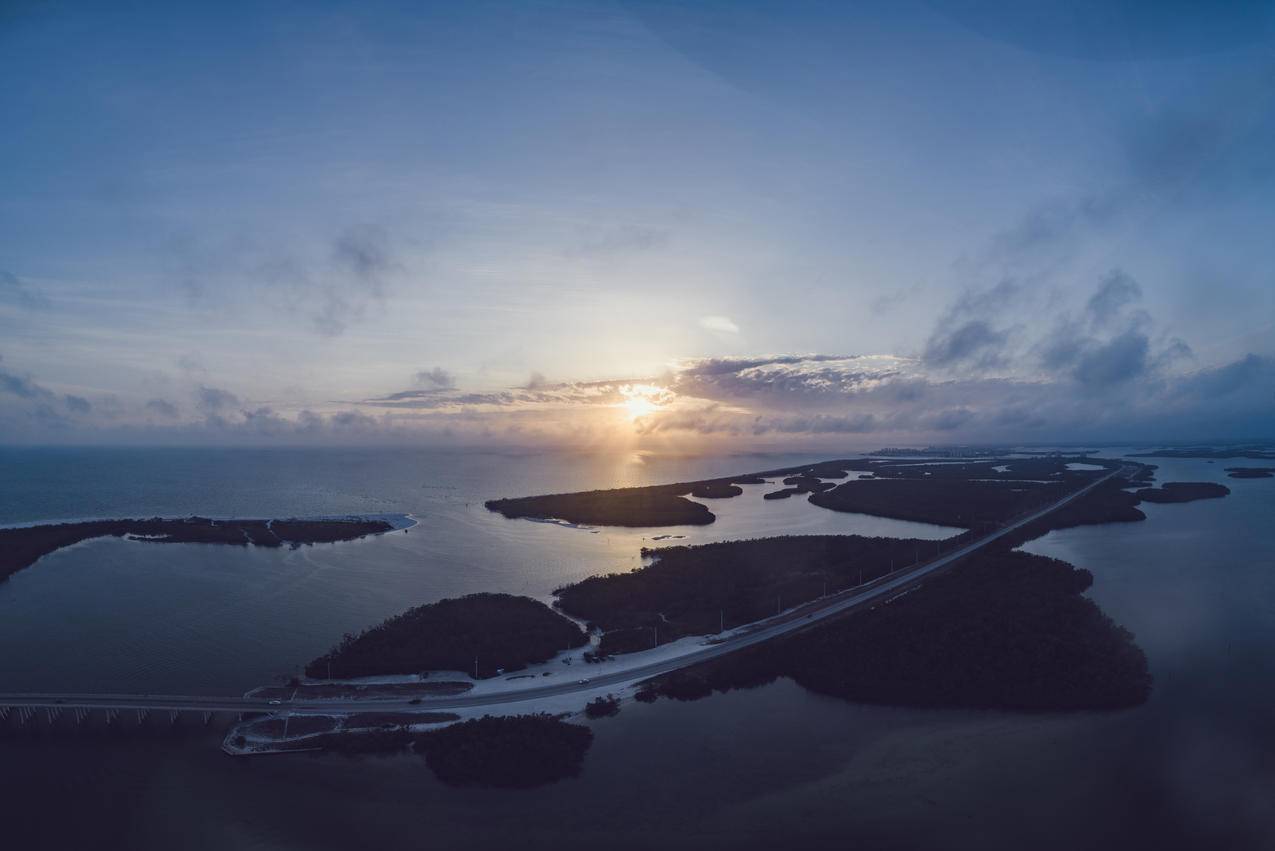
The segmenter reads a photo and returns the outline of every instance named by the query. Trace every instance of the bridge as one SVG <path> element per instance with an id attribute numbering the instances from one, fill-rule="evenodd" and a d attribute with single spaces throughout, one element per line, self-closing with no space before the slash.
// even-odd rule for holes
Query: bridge
<path id="1" fill-rule="evenodd" d="M 935 558 L 793 608 L 765 620 L 729 631 L 724 637 L 686 646 L 685 652 L 653 659 L 648 651 L 627 654 L 609 662 L 593 676 L 542 685 L 538 678 L 504 684 L 503 690 L 434 697 L 426 695 L 348 698 L 295 698 L 283 701 L 262 698 L 135 694 L 0 694 L 0 722 L 15 713 L 23 725 L 42 713 L 51 724 L 67 712 L 80 724 L 94 711 L 104 712 L 109 725 L 123 713 L 135 713 L 139 725 L 153 713 L 167 713 L 171 723 L 185 713 L 195 714 L 208 724 L 218 713 L 272 713 L 346 715 L 361 712 L 409 712 L 465 710 L 469 714 L 509 714 L 539 711 L 535 702 L 577 694 L 582 701 L 660 675 L 691 666 L 804 629 L 855 610 L 883 603 L 921 584 L 928 577 L 947 568 L 968 555 L 1079 498 L 1113 477 L 1133 475 L 1138 466 L 1125 464 L 1042 509 L 1029 513 L 982 537 Z"/>

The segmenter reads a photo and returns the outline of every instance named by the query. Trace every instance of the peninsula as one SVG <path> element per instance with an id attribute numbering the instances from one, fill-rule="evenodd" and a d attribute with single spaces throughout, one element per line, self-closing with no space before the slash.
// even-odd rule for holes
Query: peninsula
<path id="1" fill-rule="evenodd" d="M 247 546 L 278 547 L 352 540 L 393 530 L 394 525 L 383 519 L 362 518 L 265 520 L 261 519 L 236 519 L 220 520 L 193 516 L 179 519 L 152 518 L 146 519 L 102 520 L 17 527 L 0 529 L 0 581 L 33 564 L 42 557 L 62 548 L 100 537 L 120 537 L 152 543 L 196 543 Z"/>

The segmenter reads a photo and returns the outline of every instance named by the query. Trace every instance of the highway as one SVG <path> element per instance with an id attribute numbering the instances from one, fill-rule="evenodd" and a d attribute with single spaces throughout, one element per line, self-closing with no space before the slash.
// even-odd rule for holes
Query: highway
<path id="1" fill-rule="evenodd" d="M 248 713 L 290 711 L 294 713 L 350 714 L 355 712 L 480 710 L 580 693 L 582 702 L 596 694 L 690 666 L 805 629 L 858 608 L 877 604 L 918 585 L 927 577 L 952 565 L 958 560 L 1077 499 L 1109 479 L 1121 475 L 1131 475 L 1136 468 L 1126 464 L 1052 504 L 957 549 L 929 561 L 797 607 L 769 619 L 734 630 L 719 642 L 690 646 L 685 654 L 644 661 L 643 653 L 627 654 L 596 669 L 578 670 L 552 684 L 509 688 L 505 691 L 437 697 L 422 696 L 415 704 L 407 697 L 308 699 L 286 700 L 281 705 L 262 698 L 133 694 L 0 694 L 0 709 L 171 711 Z M 577 681 L 587 675 L 586 683 Z"/>

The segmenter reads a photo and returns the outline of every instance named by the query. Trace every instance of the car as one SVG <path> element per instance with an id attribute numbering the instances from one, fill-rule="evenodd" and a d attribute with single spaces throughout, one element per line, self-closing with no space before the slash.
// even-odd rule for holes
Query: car
<path id="1" fill-rule="evenodd" d="M 587 684 L 591 681 L 587 678 L 583 678 L 578 680 L 578 684 Z"/>
<path id="2" fill-rule="evenodd" d="M 418 705 L 422 702 L 421 698 L 417 697 L 409 700 L 409 705 Z"/>
<path id="3" fill-rule="evenodd" d="M 279 699 L 271 699 L 268 703 L 272 706 L 277 706 L 282 704 L 282 701 Z"/>

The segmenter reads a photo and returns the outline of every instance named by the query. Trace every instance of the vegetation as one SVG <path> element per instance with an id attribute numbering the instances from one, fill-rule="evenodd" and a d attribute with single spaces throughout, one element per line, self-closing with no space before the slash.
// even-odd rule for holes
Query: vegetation
<path id="1" fill-rule="evenodd" d="M 486 507 L 509 518 L 559 519 L 583 525 L 604 525 L 633 527 L 683 525 L 709 525 L 716 518 L 705 506 L 663 489 L 649 488 L 634 488 L 494 500 L 486 502 Z"/>
<path id="2" fill-rule="evenodd" d="M 1059 561 L 1025 553 L 1001 551 L 977 553 L 948 573 L 936 577 L 911 592 L 838 621 L 655 680 L 638 695 L 648 701 L 654 693 L 678 699 L 694 699 L 718 690 L 756 686 L 787 675 L 811 690 L 859 702 L 938 707 L 978 707 L 1038 711 L 1121 708 L 1145 702 L 1152 684 L 1145 657 L 1128 632 L 1111 622 L 1082 592 L 1092 583 L 1091 574 Z"/>
<path id="3" fill-rule="evenodd" d="M 547 660 L 562 650 L 585 645 L 588 636 L 573 622 L 532 598 L 502 594 L 482 593 L 415 607 L 357 635 L 347 634 L 338 646 L 306 667 L 307 676 L 344 678 L 441 670 L 474 672 L 479 678 L 494 676 L 501 670 L 517 670 L 531 663 Z"/>
<path id="4" fill-rule="evenodd" d="M 1239 479 L 1258 478 L 1268 478 L 1275 477 L 1275 467 L 1232 467 L 1226 469 L 1230 477 Z"/>
<path id="5" fill-rule="evenodd" d="M 1116 522 L 1135 522 L 1145 520 L 1147 516 L 1136 507 L 1140 501 L 1139 497 L 1127 491 L 1128 483 L 1121 479 L 1115 478 L 1102 483 L 1083 496 L 1076 499 L 1042 517 L 1020 527 L 999 540 L 997 546 L 1003 550 L 1043 536 L 1050 531 L 1078 526 Z"/>
<path id="6" fill-rule="evenodd" d="M 1275 460 L 1275 450 L 1268 448 L 1256 446 L 1249 447 L 1215 448 L 1202 448 L 1162 449 L 1152 452 L 1136 454 L 1131 457 L 1157 457 L 1191 459 L 1224 459 L 1241 458 L 1259 460 Z"/>
<path id="7" fill-rule="evenodd" d="M 459 716 L 448 712 L 427 712 L 365 712 L 353 714 L 346 718 L 343 724 L 343 729 L 349 730 L 410 725 L 445 723 L 458 720 Z"/>
<path id="8" fill-rule="evenodd" d="M 547 715 L 528 715 L 509 717 L 482 717 L 418 735 L 415 748 L 424 753 L 427 764 L 440 780 L 451 785 L 516 788 L 534 787 L 578 775 L 594 736 L 588 727 L 566 723 Z"/>
<path id="9" fill-rule="evenodd" d="M 181 519 L 104 520 L 0 529 L 0 580 L 34 563 L 40 558 L 61 548 L 94 538 L 133 536 L 142 541 L 162 543 L 203 543 L 276 547 L 342 541 L 390 531 L 393 527 L 385 521 L 356 519 L 332 520 L 214 520 L 199 516 Z"/>
<path id="10" fill-rule="evenodd" d="M 642 550 L 650 563 L 630 572 L 591 577 L 555 591 L 559 609 L 604 631 L 599 652 L 605 654 L 632 652 L 687 635 L 707 634 L 772 615 L 779 610 L 871 580 L 953 546 L 955 539 L 944 542 L 854 536 L 828 535 L 824 536 L 794 536 Z"/>
<path id="11" fill-rule="evenodd" d="M 743 494 L 739 484 L 764 484 L 768 477 L 793 474 L 825 478 L 845 478 L 849 469 L 868 469 L 872 463 L 861 459 L 827 462 L 715 479 L 661 485 L 491 500 L 485 503 L 487 508 L 510 518 L 556 519 L 578 524 L 635 527 L 682 525 L 708 525 L 716 518 L 705 506 L 685 498 L 687 494 L 700 498 L 729 498 Z"/>
<path id="12" fill-rule="evenodd" d="M 931 478 L 914 477 L 876 480 L 859 479 L 844 483 L 826 492 L 813 494 L 808 498 L 813 504 L 836 511 L 860 513 L 906 520 L 975 529 L 1003 523 L 1035 508 L 1061 499 L 1071 489 L 1065 484 L 1028 481 L 1008 483 L 968 480 L 944 476 Z"/>
<path id="13" fill-rule="evenodd" d="M 1069 457 L 1051 455 L 932 464 L 871 459 L 844 459 L 716 479 L 651 486 L 490 500 L 485 506 L 510 518 L 556 519 L 578 524 L 635 527 L 711 524 L 716 518 L 708 508 L 685 497 L 689 495 L 704 499 L 730 498 L 742 494 L 741 484 L 758 484 L 781 476 L 786 487 L 763 495 L 771 501 L 809 493 L 811 503 L 832 509 L 973 528 L 979 524 L 999 522 L 1037 504 L 1048 502 L 1103 473 L 1069 470 L 1067 464 L 1077 462 L 1113 469 L 1119 462 L 1080 455 Z M 875 479 L 901 480 L 879 487 L 880 481 L 860 479 L 837 486 L 823 479 L 845 479 L 851 470 L 871 472 Z"/>
<path id="14" fill-rule="evenodd" d="M 620 698 L 610 695 L 597 697 L 586 705 L 585 713 L 588 718 L 595 719 L 617 715 L 620 710 Z"/>
<path id="15" fill-rule="evenodd" d="M 1230 489 L 1223 485 L 1206 482 L 1167 482 L 1159 488 L 1144 488 L 1137 491 L 1136 496 L 1143 501 L 1158 503 L 1183 503 L 1201 499 L 1220 498 L 1230 494 Z"/>

